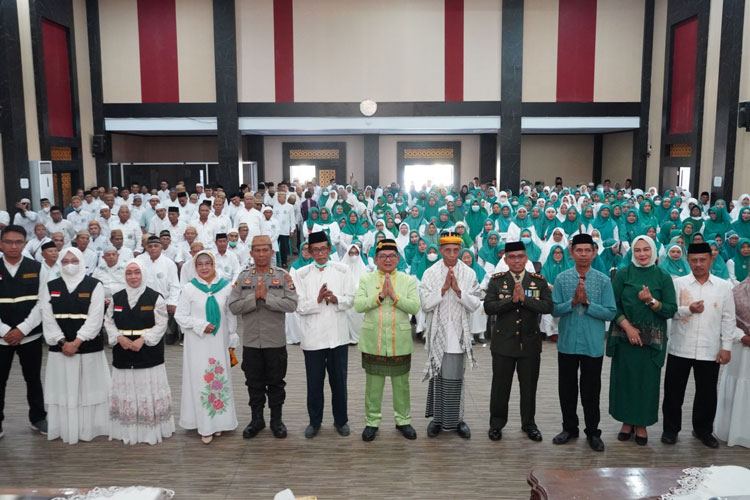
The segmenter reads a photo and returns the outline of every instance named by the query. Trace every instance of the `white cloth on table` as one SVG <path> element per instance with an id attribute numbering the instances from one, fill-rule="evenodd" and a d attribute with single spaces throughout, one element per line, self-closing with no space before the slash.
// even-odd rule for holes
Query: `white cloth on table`
<path id="1" fill-rule="evenodd" d="M 184 344 L 182 379 L 182 392 L 179 425 L 186 429 L 197 429 L 202 436 L 207 436 L 217 432 L 233 430 L 238 426 L 232 389 L 230 357 L 228 349 L 240 345 L 236 332 L 236 320 L 227 307 L 227 302 L 232 288 L 229 284 L 213 295 L 218 303 L 221 313 L 221 324 L 215 335 L 203 332 L 208 324 L 205 314 L 207 295 L 189 282 L 183 289 L 174 317 L 185 335 Z M 219 282 L 218 275 L 211 283 Z M 198 278 L 201 283 L 206 284 L 202 279 Z"/>

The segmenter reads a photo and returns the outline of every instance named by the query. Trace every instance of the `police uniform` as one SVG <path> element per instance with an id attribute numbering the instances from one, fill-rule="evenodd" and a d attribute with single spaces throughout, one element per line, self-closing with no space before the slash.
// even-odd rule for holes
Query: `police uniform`
<path id="1" fill-rule="evenodd" d="M 495 328 L 491 342 L 491 350 L 493 361 L 493 374 L 490 407 L 490 438 L 499 439 L 499 432 L 492 436 L 493 431 L 499 431 L 506 425 L 508 416 L 508 405 L 514 372 L 518 373 L 521 397 L 521 412 L 522 428 L 533 440 L 541 440 L 534 419 L 536 390 L 539 372 L 542 341 L 539 325 L 540 315 L 552 313 L 553 307 L 551 292 L 545 278 L 539 274 L 523 271 L 521 281 L 525 297 L 524 302 L 512 303 L 513 293 L 516 283 L 516 276 L 510 272 L 501 272 L 493 275 L 489 283 L 484 304 L 485 312 L 489 315 L 496 315 Z M 539 438 L 532 437 L 532 430 Z"/>
<path id="2" fill-rule="evenodd" d="M 284 270 L 271 265 L 266 273 L 259 272 L 255 266 L 251 266 L 239 274 L 238 279 L 229 297 L 229 310 L 238 317 L 243 339 L 243 356 L 242 369 L 245 373 L 252 414 L 251 426 L 255 422 L 256 432 L 264 427 L 263 411 L 267 397 L 271 415 L 271 428 L 274 429 L 274 422 L 281 422 L 281 409 L 285 399 L 285 378 L 287 370 L 287 357 L 285 327 L 285 314 L 295 312 L 298 299 L 295 286 L 290 275 Z M 265 283 L 267 299 L 263 300 L 255 300 L 256 287 L 261 280 Z M 256 434 L 249 435 L 245 432 L 245 437 L 252 437 Z"/>

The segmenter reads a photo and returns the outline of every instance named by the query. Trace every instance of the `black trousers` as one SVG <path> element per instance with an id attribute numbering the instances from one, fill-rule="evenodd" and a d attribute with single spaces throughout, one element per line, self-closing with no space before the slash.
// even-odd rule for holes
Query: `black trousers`
<path id="1" fill-rule="evenodd" d="M 580 386 L 581 400 L 584 411 L 585 433 L 588 437 L 602 435 L 598 427 L 600 420 L 600 406 L 601 374 L 603 357 L 592 357 L 584 355 L 571 355 L 558 352 L 558 390 L 563 419 L 563 429 L 573 434 L 579 434 L 579 421 L 577 413 L 578 394 L 579 388 L 578 372 L 580 368 Z"/>
<path id="2" fill-rule="evenodd" d="M 664 397 L 662 409 L 663 413 L 663 433 L 675 436 L 681 431 L 682 409 L 687 384 L 692 367 L 696 388 L 692 412 L 692 423 L 694 432 L 700 436 L 707 436 L 712 434 L 717 405 L 717 387 L 720 365 L 714 361 L 702 361 L 675 356 L 670 354 L 667 359 L 665 374 Z"/>
<path id="3" fill-rule="evenodd" d="M 281 258 L 281 262 L 282 266 L 286 266 L 287 264 L 290 246 L 289 245 L 290 237 L 287 235 L 278 235 L 278 242 Z"/>
<path id="4" fill-rule="evenodd" d="M 252 410 L 253 418 L 262 417 L 263 410 L 267 397 L 269 409 L 281 408 L 285 400 L 285 383 L 284 378 L 287 372 L 287 361 L 288 357 L 286 347 L 277 348 L 259 348 L 243 347 L 243 354 L 242 369 L 245 374 L 249 397 L 249 405 Z"/>
<path id="5" fill-rule="evenodd" d="M 347 408 L 347 383 L 348 361 L 348 345 L 343 345 L 332 349 L 310 350 L 304 350 L 306 375 L 307 379 L 307 406 L 310 425 L 316 428 L 320 427 L 323 418 L 324 400 L 324 388 L 325 376 L 327 370 L 332 396 L 332 409 L 334 421 L 339 426 L 348 423 Z"/>
<path id="6" fill-rule="evenodd" d="M 520 389 L 520 406 L 522 429 L 526 431 L 536 428 L 535 419 L 535 401 L 540 368 L 540 353 L 526 357 L 511 357 L 492 352 L 492 378 L 490 408 L 490 429 L 503 429 L 508 421 L 508 404 L 510 396 L 514 373 L 517 373 Z"/>
<path id="7" fill-rule="evenodd" d="M 14 355 L 18 355 L 27 391 L 27 400 L 29 407 L 28 417 L 31 423 L 35 423 L 46 418 L 46 412 L 44 406 L 44 401 L 41 374 L 43 339 L 41 337 L 33 341 L 15 346 L 0 345 L 0 426 L 4 419 L 4 405 L 6 386 L 12 366 Z"/>

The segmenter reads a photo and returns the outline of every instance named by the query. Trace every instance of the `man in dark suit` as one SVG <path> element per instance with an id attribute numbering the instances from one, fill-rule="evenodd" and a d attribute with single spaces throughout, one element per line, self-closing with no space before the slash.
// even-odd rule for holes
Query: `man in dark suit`
<path id="1" fill-rule="evenodd" d="M 489 436 L 491 440 L 500 440 L 508 418 L 508 405 L 514 373 L 518 373 L 520 388 L 522 429 L 532 441 L 542 441 L 542 436 L 534 421 L 537 383 L 539 375 L 542 341 L 539 325 L 540 315 L 552 313 L 553 303 L 549 286 L 542 275 L 524 271 L 528 259 L 524 244 L 520 242 L 512 242 L 505 245 L 505 258 L 510 270 L 493 275 L 489 283 L 484 304 L 485 312 L 489 315 L 496 315 L 495 327 L 491 342 L 493 376 L 491 388 Z"/>
<path id="2" fill-rule="evenodd" d="M 308 190 L 304 192 L 304 196 L 305 200 L 302 203 L 300 208 L 303 221 L 307 221 L 309 215 L 309 211 L 313 208 L 316 208 L 318 205 L 316 201 L 312 199 L 313 193 Z"/>

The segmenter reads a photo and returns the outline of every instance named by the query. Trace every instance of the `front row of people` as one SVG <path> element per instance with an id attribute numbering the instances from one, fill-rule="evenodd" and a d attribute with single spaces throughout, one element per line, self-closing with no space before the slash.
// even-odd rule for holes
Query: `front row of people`
<path id="1" fill-rule="evenodd" d="M 296 272 L 297 283 L 283 270 L 271 265 L 272 245 L 267 235 L 253 238 L 251 253 L 255 264 L 241 273 L 235 284 L 217 275 L 214 254 L 203 251 L 194 256 L 195 277 L 182 289 L 174 317 L 185 334 L 179 426 L 197 431 L 204 443 L 238 426 L 230 373 L 242 331 L 243 363 L 252 416 L 242 435 L 251 439 L 265 427 L 264 406 L 270 407 L 270 430 L 277 439 L 288 435 L 282 419 L 287 363 L 284 322 L 285 314 L 298 311 L 302 325 L 309 421 L 305 436 L 312 439 L 322 427 L 325 372 L 331 381 L 334 427 L 340 435 L 349 435 L 347 408 L 348 327 L 345 313 L 351 308 L 364 315 L 358 344 L 366 376 L 364 441 L 374 440 L 382 420 L 381 406 L 386 376 L 391 378 L 396 428 L 409 440 L 418 436 L 411 424 L 409 375 L 413 348 L 410 317 L 425 311 L 426 362 L 428 437 L 453 430 L 466 439 L 472 434 L 463 417 L 465 365 L 475 366 L 471 337 L 471 316 L 482 304 L 476 273 L 460 261 L 461 235 L 445 232 L 439 240 L 442 259 L 425 272 L 420 283 L 398 270 L 399 250 L 395 240 L 381 240 L 374 249 L 377 269 L 353 283 L 344 265 L 330 261 L 331 245 L 325 232 L 311 233 L 308 246 L 314 262 Z M 613 280 L 590 267 L 595 254 L 592 237 L 581 233 L 572 240 L 571 254 L 576 266 L 558 275 L 552 288 L 542 275 L 525 271 L 527 256 L 523 242 L 507 243 L 505 257 L 510 271 L 493 275 L 483 304 L 486 313 L 497 317 L 491 345 L 493 377 L 491 391 L 489 438 L 498 441 L 508 421 L 508 404 L 514 372 L 518 374 L 521 397 L 521 427 L 532 441 L 543 440 L 534 418 L 541 349 L 539 316 L 550 313 L 559 318 L 558 375 L 563 427 L 552 443 L 563 444 L 579 435 L 577 405 L 579 389 L 584 410 L 585 433 L 591 449 L 602 451 L 599 405 L 606 322 L 611 322 L 605 353 L 613 358 L 610 388 L 610 414 L 624 424 L 617 438 L 647 444 L 646 427 L 657 421 L 661 369 L 668 355 L 664 405 L 664 444 L 674 444 L 681 427 L 680 414 L 689 372 L 694 369 L 697 386 L 692 430 L 707 447 L 719 446 L 712 434 L 719 365 L 728 363 L 736 333 L 733 295 L 727 283 L 710 275 L 711 251 L 707 244 L 692 244 L 688 251 L 692 274 L 674 281 L 656 265 L 654 242 L 644 235 L 633 240 L 633 264 L 619 271 Z M 103 435 L 129 443 L 158 443 L 175 431 L 172 401 L 164 363 L 164 335 L 169 317 L 164 297 L 147 286 L 142 265 L 134 259 L 125 265 L 125 287 L 106 300 L 101 282 L 86 275 L 82 254 L 75 248 L 65 248 L 58 258 L 60 278 L 45 275 L 38 263 L 21 256 L 25 229 L 8 225 L 0 236 L 0 307 L 1 403 L 13 356 L 18 353 L 28 386 L 29 416 L 33 428 L 70 444 Z M 38 374 L 41 364 L 42 332 L 49 349 L 44 396 Z M 111 376 L 105 355 L 102 323 L 113 352 Z M 670 339 L 667 344 L 667 320 L 674 317 Z"/>

